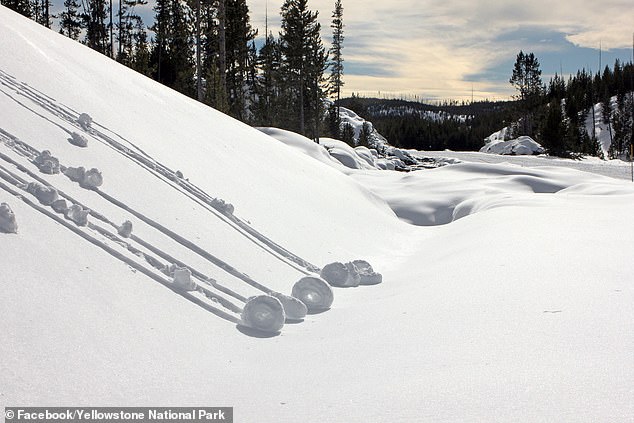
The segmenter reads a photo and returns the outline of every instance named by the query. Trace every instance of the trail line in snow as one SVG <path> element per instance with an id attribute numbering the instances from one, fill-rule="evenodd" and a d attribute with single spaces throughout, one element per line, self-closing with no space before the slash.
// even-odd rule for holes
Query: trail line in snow
<path id="1" fill-rule="evenodd" d="M 109 198 L 111 202 L 129 213 L 162 232 L 161 227 L 165 230 L 164 234 L 194 252 L 201 255 L 213 264 L 266 294 L 278 292 L 255 281 L 246 275 L 238 271 L 227 263 L 217 258 L 196 245 L 192 242 L 139 213 L 129 208 L 121 202 L 106 194 L 93 189 L 97 193 Z M 221 284 L 216 280 L 207 276 L 188 265 L 166 253 L 135 235 L 130 235 L 132 239 L 140 245 L 167 260 L 182 267 L 188 267 L 201 282 L 209 285 L 222 292 L 242 301 L 246 301 L 246 298 Z M 0 159 L 12 164 L 19 170 L 45 186 L 56 189 L 59 195 L 89 211 L 90 215 L 114 228 L 118 228 L 117 224 L 113 222 L 100 213 L 53 186 L 47 181 L 4 154 L 0 152 Z M 27 182 L 0 165 L 8 173 L 7 177 L 19 180 L 22 184 Z M 64 167 L 60 163 L 60 168 Z"/>
<path id="2" fill-rule="evenodd" d="M 71 108 L 57 104 L 55 100 L 32 87 L 18 81 L 13 77 L 0 69 L 0 83 L 32 101 L 48 112 L 77 128 L 95 137 L 101 142 L 134 162 L 173 188 L 178 190 L 203 207 L 248 239 L 270 254 L 306 275 L 313 273 L 319 273 L 320 268 L 289 251 L 272 240 L 232 213 L 223 208 L 224 202 L 211 196 L 191 182 L 178 177 L 176 172 L 154 159 L 140 148 L 120 135 L 93 121 L 94 125 L 98 126 L 116 136 L 132 147 L 132 149 L 125 146 L 104 133 L 93 128 L 86 132 L 77 121 L 79 113 Z M 59 127 L 68 134 L 72 133 L 24 104 L 5 92 L 5 94 L 22 106 L 44 119 Z"/>
<path id="3" fill-rule="evenodd" d="M 178 289 L 169 281 L 165 278 L 114 249 L 83 231 L 73 224 L 59 217 L 55 213 L 36 203 L 8 186 L 4 182 L 0 181 L 0 188 L 19 199 L 32 208 L 55 221 L 90 243 L 100 248 L 115 258 L 164 286 L 177 294 L 217 316 L 232 323 L 239 324 L 240 319 L 208 303 L 188 292 Z M 0 176 L 5 175 L 1 171 Z"/>

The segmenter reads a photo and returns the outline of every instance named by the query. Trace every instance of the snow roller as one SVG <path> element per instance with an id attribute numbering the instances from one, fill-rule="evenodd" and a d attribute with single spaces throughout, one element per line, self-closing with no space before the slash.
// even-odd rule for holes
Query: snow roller
<path id="1" fill-rule="evenodd" d="M 319 277 L 311 276 L 306 276 L 301 279 L 293 286 L 291 295 L 299 300 L 306 305 L 308 311 L 322 311 L 330 308 L 334 300 L 333 291 L 326 281 Z"/>
<path id="2" fill-rule="evenodd" d="M 249 298 L 246 303 L 241 314 L 241 325 L 263 332 L 270 333 L 275 333 L 280 331 L 284 325 L 286 317 L 282 303 L 275 297 L 268 295 L 260 295 Z"/>

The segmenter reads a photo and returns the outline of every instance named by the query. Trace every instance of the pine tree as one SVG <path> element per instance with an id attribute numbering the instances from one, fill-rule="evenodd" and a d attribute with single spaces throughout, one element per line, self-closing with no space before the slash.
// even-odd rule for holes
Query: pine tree
<path id="1" fill-rule="evenodd" d="M 342 125 L 341 137 L 341 141 L 343 141 L 349 145 L 353 147 L 355 146 L 355 132 L 353 126 L 349 123 L 347 122 Z"/>
<path id="2" fill-rule="evenodd" d="M 84 43 L 93 49 L 103 54 L 107 54 L 110 49 L 110 47 L 106 22 L 108 11 L 108 7 L 105 0 L 88 0 L 85 4 L 85 12 L 82 16 L 84 21 L 84 26 L 86 29 L 86 33 Z"/>
<path id="3" fill-rule="evenodd" d="M 33 13 L 32 6 L 29 0 L 0 0 L 0 4 L 7 7 L 24 16 L 33 19 Z"/>
<path id="4" fill-rule="evenodd" d="M 118 51 L 116 59 L 121 63 L 129 67 L 134 67 L 134 63 L 137 55 L 137 48 L 147 49 L 147 36 L 142 19 L 135 11 L 135 7 L 146 5 L 148 1 L 142 0 L 121 0 L 119 8 L 118 15 L 117 33 Z"/>
<path id="5" fill-rule="evenodd" d="M 297 120 L 288 122 L 288 127 L 303 134 L 307 134 L 306 127 L 307 120 L 312 122 L 312 136 L 317 139 L 323 114 L 323 86 L 324 82 L 323 73 L 325 69 L 327 56 L 321 40 L 320 33 L 321 25 L 317 22 L 318 12 L 311 12 L 307 6 L 307 0 L 285 0 L 281 10 L 282 20 L 282 30 L 280 34 L 284 77 L 290 85 L 289 90 L 288 112 L 297 111 Z"/>
<path id="6" fill-rule="evenodd" d="M 154 78 L 165 85 L 189 96 L 195 96 L 194 79 L 193 46 L 188 16 L 190 12 L 185 4 L 178 0 L 158 0 L 155 5 L 155 22 L 152 28 L 156 35 L 155 44 L 151 56 L 151 63 L 155 69 Z"/>
<path id="7" fill-rule="evenodd" d="M 367 121 L 363 123 L 359 136 L 358 143 L 359 146 L 370 147 L 371 127 L 370 125 Z"/>
<path id="8" fill-rule="evenodd" d="M 339 119 L 340 108 L 339 104 L 341 95 L 341 90 L 344 85 L 343 76 L 344 71 L 342 51 L 344 38 L 343 11 L 342 0 L 335 0 L 335 8 L 332 17 L 331 27 L 333 30 L 333 35 L 332 46 L 330 50 L 331 60 L 330 62 L 331 72 L 329 79 L 330 94 L 335 96 L 335 102 L 338 120 Z M 340 122 L 338 122 L 337 127 L 339 126 Z"/>
<path id="9" fill-rule="evenodd" d="M 82 24 L 81 17 L 78 11 L 80 6 L 77 0 L 64 0 L 64 11 L 60 13 L 60 33 L 74 40 L 78 40 L 81 32 Z"/>
<path id="10" fill-rule="evenodd" d="M 523 114 L 522 123 L 522 129 L 523 135 L 532 135 L 533 127 L 533 111 L 539 104 L 543 90 L 541 78 L 541 72 L 539 62 L 533 53 L 526 54 L 521 51 L 517 55 L 513 70 L 512 75 L 509 81 L 519 92 L 518 98 L 520 102 Z"/>

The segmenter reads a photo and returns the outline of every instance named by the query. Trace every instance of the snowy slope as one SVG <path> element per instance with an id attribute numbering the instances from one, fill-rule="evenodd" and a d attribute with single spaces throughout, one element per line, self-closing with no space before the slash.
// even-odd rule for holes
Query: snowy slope
<path id="1" fill-rule="evenodd" d="M 630 421 L 634 415 L 634 331 L 634 289 L 628 266 L 632 253 L 634 191 L 628 183 L 573 170 L 535 169 L 496 164 L 460 165 L 409 174 L 344 168 L 316 151 L 302 152 L 156 84 L 79 45 L 0 7 L 0 183 L 0 203 L 9 203 L 19 223 L 18 234 L 0 234 L 0 407 L 26 404 L 44 406 L 81 404 L 95 406 L 226 405 L 235 407 L 236 422 L 483 421 Z M 300 258 L 320 267 L 329 261 L 367 258 L 384 277 L 381 285 L 336 290 L 332 309 L 285 326 L 279 336 L 257 337 L 247 330 L 236 330 L 235 312 L 216 313 L 156 282 L 162 277 L 149 259 L 160 255 L 173 257 L 247 297 L 259 291 L 209 260 L 212 255 L 271 288 L 286 293 L 304 272 Z M 78 226 L 42 205 L 21 187 L 37 178 L 56 187 L 67 197 L 92 209 L 88 226 Z M 63 175 L 43 175 L 31 160 L 30 152 L 48 149 L 65 167 L 99 168 L 105 180 L 98 190 L 87 190 Z M 397 218 L 411 211 L 415 216 L 461 209 L 462 213 L 449 224 L 420 227 Z M 133 239 L 105 236 L 126 220 L 133 222 Z M 218 197 L 234 205 L 234 216 L 211 206 Z M 93 118 L 92 130 L 81 129 L 76 117 L 85 112 Z M 68 142 L 74 131 L 89 140 L 85 149 Z"/>

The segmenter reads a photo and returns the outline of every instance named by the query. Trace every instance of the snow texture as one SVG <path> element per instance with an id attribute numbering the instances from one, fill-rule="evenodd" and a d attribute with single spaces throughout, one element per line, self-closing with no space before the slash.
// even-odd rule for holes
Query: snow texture
<path id="1" fill-rule="evenodd" d="M 17 233 L 18 229 L 18 225 L 16 219 L 15 214 L 7 203 L 0 203 L 0 232 L 7 233 Z"/>
<path id="2" fill-rule="evenodd" d="M 261 295 L 249 298 L 244 307 L 242 314 L 242 324 L 256 330 L 268 333 L 273 333 L 278 332 L 283 328 L 286 318 L 282 304 L 279 299 L 268 295 Z"/>

